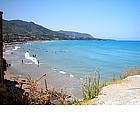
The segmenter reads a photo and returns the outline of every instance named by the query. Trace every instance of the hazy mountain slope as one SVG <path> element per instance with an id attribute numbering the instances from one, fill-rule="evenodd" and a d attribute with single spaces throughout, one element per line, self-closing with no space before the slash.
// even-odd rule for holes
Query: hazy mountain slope
<path id="1" fill-rule="evenodd" d="M 99 40 L 101 39 L 95 38 L 89 34 L 85 33 L 82 33 L 70 31 L 65 31 L 61 30 L 57 32 L 64 34 L 68 36 L 72 39 L 76 39 L 87 40 Z"/>

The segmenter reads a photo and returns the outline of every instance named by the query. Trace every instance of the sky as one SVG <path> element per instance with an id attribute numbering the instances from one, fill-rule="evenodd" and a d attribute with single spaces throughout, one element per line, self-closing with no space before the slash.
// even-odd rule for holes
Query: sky
<path id="1" fill-rule="evenodd" d="M 7 20 L 11 20 L 18 19 L 26 21 L 31 21 L 35 23 L 43 26 L 49 29 L 56 31 L 61 30 L 72 31 L 76 31 L 84 33 L 88 33 L 95 37 L 107 39 L 133 40 L 140 40 L 140 0 L 0 0 L 0 11 L 4 11 L 3 18 Z"/>

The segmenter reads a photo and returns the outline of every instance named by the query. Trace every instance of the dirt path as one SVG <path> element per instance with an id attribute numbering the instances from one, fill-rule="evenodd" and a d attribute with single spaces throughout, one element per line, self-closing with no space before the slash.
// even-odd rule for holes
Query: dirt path
<path id="1" fill-rule="evenodd" d="M 136 75 L 134 76 L 130 76 L 125 79 L 119 84 L 112 84 L 103 88 L 100 95 L 96 98 L 92 100 L 91 100 L 86 104 L 90 104 L 105 105 L 140 105 L 140 75 Z"/>

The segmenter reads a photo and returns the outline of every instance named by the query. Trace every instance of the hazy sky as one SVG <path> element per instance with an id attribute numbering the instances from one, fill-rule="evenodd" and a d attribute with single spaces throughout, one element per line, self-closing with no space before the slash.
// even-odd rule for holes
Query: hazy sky
<path id="1" fill-rule="evenodd" d="M 8 20 L 15 19 L 19 19 L 27 21 L 32 21 L 45 27 L 54 30 L 69 30 L 81 32 L 85 32 L 89 33 L 95 37 L 104 38 L 119 39 L 136 40 L 140 40 L 140 0 L 0 0 L 0 10 L 4 12 L 3 17 Z"/>

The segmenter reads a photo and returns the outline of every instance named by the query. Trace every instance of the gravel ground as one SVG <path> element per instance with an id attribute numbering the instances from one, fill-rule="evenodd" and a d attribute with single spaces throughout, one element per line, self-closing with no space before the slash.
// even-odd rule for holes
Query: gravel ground
<path id="1" fill-rule="evenodd" d="M 112 84 L 107 86 L 102 89 L 101 93 L 98 97 L 94 99 L 89 101 L 87 104 L 91 104 L 104 105 L 140 105 L 140 75 L 136 75 L 134 76 L 130 76 L 125 79 L 119 84 Z"/>

